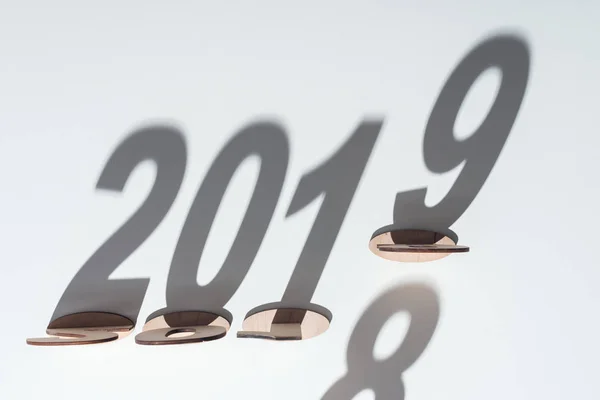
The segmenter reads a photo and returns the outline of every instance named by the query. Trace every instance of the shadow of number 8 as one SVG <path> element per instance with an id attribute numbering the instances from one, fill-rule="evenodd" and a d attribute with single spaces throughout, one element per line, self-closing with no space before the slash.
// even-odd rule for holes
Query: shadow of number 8
<path id="1" fill-rule="evenodd" d="M 360 319 L 351 335 L 347 350 L 347 373 L 332 386 L 321 399 L 324 400 L 350 400 L 365 389 L 372 389 L 377 400 L 404 399 L 404 386 L 401 375 L 421 356 L 434 334 L 439 318 L 439 301 L 436 292 L 428 286 L 415 283 L 400 285 L 386 291 L 371 304 Z M 373 353 L 377 338 L 386 322 L 393 316 L 402 311 L 410 313 L 410 324 L 403 341 L 394 353 L 386 359 L 376 360 Z"/>

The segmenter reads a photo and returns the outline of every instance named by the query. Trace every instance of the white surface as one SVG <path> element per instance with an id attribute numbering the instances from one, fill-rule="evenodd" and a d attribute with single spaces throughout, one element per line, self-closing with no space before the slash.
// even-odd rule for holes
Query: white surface
<path id="1" fill-rule="evenodd" d="M 106 1 L 94 4 L 62 1 L 2 2 L 0 16 L 0 203 L 2 339 L 0 346 L 0 398 L 175 398 L 186 394 L 204 398 L 319 399 L 346 371 L 346 347 L 352 330 L 368 305 L 389 288 L 414 281 L 434 287 L 440 299 L 440 320 L 429 346 L 409 370 L 390 373 L 404 380 L 407 399 L 597 399 L 596 366 L 600 356 L 597 283 L 600 277 L 596 252 L 599 201 L 597 112 L 599 91 L 598 2 L 438 1 L 419 4 L 393 1 L 217 2 Z M 134 171 L 121 195 L 94 190 L 107 157 L 134 128 L 156 121 L 174 122 L 185 134 L 189 159 L 181 191 L 166 218 L 145 243 L 112 275 L 112 279 L 151 277 L 136 329 L 138 333 L 146 316 L 165 305 L 166 277 L 179 232 L 200 182 L 221 147 L 243 126 L 264 116 L 280 120 L 290 137 L 290 162 L 282 194 L 266 237 L 247 278 L 226 308 L 234 315 L 232 330 L 224 339 L 209 343 L 158 348 L 135 345 L 133 336 L 107 345 L 41 348 L 27 346 L 24 338 L 42 334 L 65 287 L 88 257 L 141 204 L 155 177 L 150 162 Z M 391 222 L 395 192 L 429 186 L 428 206 L 443 198 L 459 171 L 436 176 L 425 169 L 421 148 L 425 124 L 440 90 L 451 71 L 471 48 L 494 32 L 519 32 L 529 43 L 532 59 L 528 88 L 517 120 L 493 171 L 475 201 L 453 227 L 472 252 L 424 265 L 399 265 L 374 257 L 366 247 L 372 231 Z M 365 117 L 384 117 L 384 125 L 312 301 L 330 309 L 335 316 L 329 332 L 305 342 L 279 343 L 235 339 L 247 310 L 280 298 L 319 206 L 317 202 L 287 220 L 284 216 L 300 176 L 334 153 Z M 248 160 L 238 171 L 227 192 L 201 261 L 199 282 L 206 282 L 217 272 L 236 233 L 256 177 L 258 162 Z M 492 100 L 496 78 L 493 73 L 483 77 L 461 112 L 459 135 L 477 126 Z M 398 334 L 383 333 L 376 354 L 391 354 L 400 341 Z M 407 318 L 390 323 L 402 334 Z"/>

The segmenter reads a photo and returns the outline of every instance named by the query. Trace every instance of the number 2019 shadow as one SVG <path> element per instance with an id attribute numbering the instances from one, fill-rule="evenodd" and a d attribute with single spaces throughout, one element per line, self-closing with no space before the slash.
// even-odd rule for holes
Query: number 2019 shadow
<path id="1" fill-rule="evenodd" d="M 149 318 L 170 311 L 199 310 L 212 311 L 232 319 L 225 306 L 241 285 L 262 243 L 281 193 L 289 161 L 289 145 L 286 132 L 276 122 L 260 121 L 249 125 L 233 136 L 217 156 L 200 186 L 184 223 L 171 261 L 166 292 L 167 307 L 152 314 Z M 463 169 L 445 198 L 432 208 L 424 204 L 426 188 L 398 193 L 394 204 L 393 225 L 446 232 L 474 200 L 491 172 L 509 135 L 522 103 L 529 77 L 530 51 L 525 39 L 513 34 L 499 34 L 487 38 L 476 44 L 457 65 L 446 81 L 434 106 L 425 129 L 423 151 L 426 166 L 433 173 L 445 173 L 465 162 Z M 187 150 L 183 134 L 171 126 L 149 126 L 135 131 L 119 144 L 108 160 L 96 185 L 97 189 L 121 192 L 134 169 L 142 162 L 150 160 L 156 164 L 156 177 L 152 188 L 142 204 L 120 228 L 98 248 L 75 275 L 55 308 L 52 319 L 80 311 L 101 311 L 118 313 L 136 321 L 149 283 L 147 278 L 110 280 L 109 275 L 148 238 L 168 213 L 181 187 L 187 163 Z M 362 121 L 346 142 L 328 159 L 301 178 L 285 216 L 290 216 L 322 196 L 322 203 L 279 305 L 316 309 L 330 317 L 329 311 L 310 302 L 349 208 L 384 121 Z M 252 196 L 239 230 L 221 269 L 209 284 L 201 286 L 195 282 L 201 256 L 220 203 L 234 173 L 244 160 L 254 154 L 260 158 L 260 170 Z M 377 321 L 382 306 L 385 311 L 390 304 L 410 308 L 413 317 L 409 333 L 401 348 L 410 353 L 412 348 L 424 350 L 437 324 L 439 305 L 434 290 L 424 285 L 415 285 L 387 295 L 366 311 L 360 321 Z M 502 77 L 495 100 L 483 122 L 467 140 L 455 140 L 453 131 L 455 120 L 467 93 L 481 74 L 492 66 L 500 69 Z M 364 384 L 374 389 L 379 399 L 397 398 L 402 386 L 392 379 L 386 382 L 374 378 Z M 354 349 L 371 348 L 372 326 L 359 321 L 350 341 Z M 348 393 L 355 392 L 355 382 L 363 380 L 343 378 L 326 393 L 325 399 L 346 399 Z M 373 355 L 353 352 L 349 345 L 349 374 L 362 369 L 359 364 L 371 365 Z M 415 302 L 424 295 L 426 307 L 419 307 Z M 398 366 L 394 373 L 399 374 L 406 368 Z"/>

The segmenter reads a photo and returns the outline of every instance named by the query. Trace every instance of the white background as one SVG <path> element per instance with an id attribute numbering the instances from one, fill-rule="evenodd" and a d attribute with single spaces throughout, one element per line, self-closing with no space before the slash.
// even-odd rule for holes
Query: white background
<path id="1" fill-rule="evenodd" d="M 600 277 L 596 256 L 598 188 L 597 127 L 600 57 L 598 42 L 599 2 L 519 1 L 328 1 L 281 2 L 103 1 L 21 1 L 0 4 L 0 269 L 2 320 L 0 351 L 0 398 L 173 398 L 184 395 L 205 398 L 318 399 L 345 373 L 348 338 L 365 309 L 385 290 L 410 282 L 433 286 L 440 299 L 441 316 L 430 345 L 407 372 L 399 371 L 408 399 L 598 399 L 597 374 L 600 294 L 594 289 Z M 156 121 L 174 124 L 185 133 L 188 151 L 186 175 L 180 193 L 162 224 L 111 278 L 152 278 L 135 331 L 139 332 L 146 316 L 165 305 L 165 280 L 180 230 L 200 182 L 222 145 L 246 124 L 265 117 L 279 120 L 290 136 L 291 156 L 283 191 L 265 239 L 247 279 L 226 307 L 235 316 L 231 330 L 223 340 L 193 345 L 153 347 L 135 345 L 133 337 L 103 345 L 50 348 L 26 346 L 26 337 L 41 336 L 64 289 L 83 263 L 143 201 L 154 179 L 154 168 L 149 162 L 135 170 L 122 194 L 95 191 L 95 184 L 111 151 L 134 129 Z M 428 186 L 427 205 L 435 205 L 452 185 L 460 169 L 438 176 L 428 171 L 422 159 L 423 130 L 439 91 L 455 66 L 477 43 L 499 32 L 515 32 L 527 40 L 531 53 L 530 79 L 521 110 L 496 166 L 475 201 L 453 227 L 472 252 L 425 264 L 397 264 L 377 258 L 366 249 L 372 231 L 391 222 L 395 192 Z M 235 339 L 245 313 L 256 305 L 279 300 L 318 209 L 318 201 L 289 219 L 284 216 L 300 176 L 334 153 L 365 117 L 383 117 L 385 122 L 312 302 L 329 308 L 335 317 L 328 332 L 309 341 L 282 343 Z M 257 160 L 248 160 L 237 172 L 222 203 L 201 263 L 198 281 L 207 283 L 220 267 L 237 230 L 258 172 Z M 455 134 L 465 137 L 480 123 L 493 100 L 499 75 L 483 74 L 462 108 Z M 405 315 L 385 327 L 377 351 L 393 354 L 409 321 Z"/>

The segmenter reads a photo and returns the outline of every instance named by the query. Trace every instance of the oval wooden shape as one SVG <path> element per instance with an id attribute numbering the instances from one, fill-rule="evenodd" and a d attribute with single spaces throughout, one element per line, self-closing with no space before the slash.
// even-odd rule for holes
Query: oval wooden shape
<path id="1" fill-rule="evenodd" d="M 26 340 L 27 344 L 41 346 L 54 346 L 77 345 L 94 344 L 107 342 L 119 339 L 128 335 L 134 327 L 134 322 L 123 316 L 114 313 L 96 312 L 81 312 L 60 317 L 50 323 L 46 331 L 50 337 L 38 338 L 30 338 Z"/>
<path id="2" fill-rule="evenodd" d="M 243 330 L 237 333 L 237 338 L 256 338 L 274 340 L 305 340 L 319 335 L 326 331 L 330 325 L 330 320 L 325 316 L 317 312 L 311 310 L 296 308 L 275 308 L 258 312 L 247 316 L 242 325 Z"/>
<path id="3" fill-rule="evenodd" d="M 230 322 L 224 317 L 213 312 L 201 311 L 182 311 L 178 312 L 170 312 L 153 318 L 145 323 L 143 327 L 143 331 L 165 328 L 170 328 L 192 326 L 222 326 L 227 332 L 230 328 Z"/>
<path id="4" fill-rule="evenodd" d="M 373 236 L 369 243 L 369 248 L 375 255 L 392 261 L 403 262 L 427 262 L 437 260 L 445 257 L 453 253 L 462 253 L 471 250 L 466 246 L 457 246 L 454 240 L 442 233 L 427 230 L 407 229 L 396 229 L 383 232 L 377 235 Z"/>
<path id="5" fill-rule="evenodd" d="M 410 253 L 460 253 L 469 251 L 469 247 L 456 245 L 413 245 L 399 244 L 387 245 L 383 244 L 377 246 L 379 251 L 387 252 Z"/>
<path id="6" fill-rule="evenodd" d="M 143 328 L 143 332 L 137 335 L 135 339 L 137 344 L 146 345 L 157 345 L 178 344 L 195 343 L 219 339 L 225 336 L 230 327 L 230 322 L 224 317 L 213 312 L 201 311 L 181 311 L 167 313 L 156 317 L 146 322 Z M 183 333 L 190 333 L 190 335 L 180 335 Z"/>
<path id="7" fill-rule="evenodd" d="M 208 326 L 190 326 L 174 328 L 170 327 L 166 328 L 148 330 L 138 334 L 135 338 L 136 343 L 142 345 L 165 345 L 178 344 L 195 343 L 219 339 L 225 336 L 227 332 L 222 326 Z M 181 336 L 174 334 L 191 332 L 191 335 Z"/>

